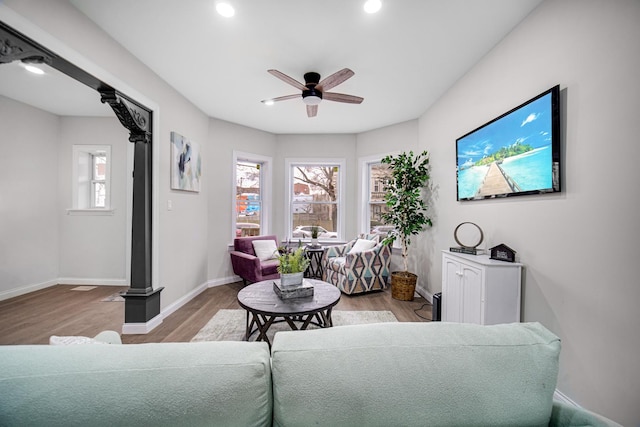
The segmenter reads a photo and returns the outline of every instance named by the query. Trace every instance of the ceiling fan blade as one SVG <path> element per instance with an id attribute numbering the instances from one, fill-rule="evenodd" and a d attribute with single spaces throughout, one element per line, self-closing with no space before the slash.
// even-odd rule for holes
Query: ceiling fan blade
<path id="1" fill-rule="evenodd" d="M 303 95 L 299 94 L 294 94 L 292 95 L 288 95 L 274 98 L 262 100 L 261 102 L 264 103 L 271 102 L 275 102 L 292 99 L 299 98 Z"/>
<path id="2" fill-rule="evenodd" d="M 318 105 L 307 105 L 306 108 L 308 117 L 314 117 L 317 115 Z"/>
<path id="3" fill-rule="evenodd" d="M 294 79 L 279 71 L 274 69 L 271 69 L 267 71 L 274 76 L 291 85 L 301 90 L 306 90 L 307 88 L 301 83 Z"/>
<path id="4" fill-rule="evenodd" d="M 338 102 L 355 104 L 359 104 L 363 102 L 364 98 L 352 95 L 330 92 L 323 92 L 323 99 Z"/>
<path id="5" fill-rule="evenodd" d="M 344 68 L 327 77 L 318 83 L 317 88 L 322 91 L 327 91 L 347 80 L 355 74 L 353 71 L 347 68 Z"/>

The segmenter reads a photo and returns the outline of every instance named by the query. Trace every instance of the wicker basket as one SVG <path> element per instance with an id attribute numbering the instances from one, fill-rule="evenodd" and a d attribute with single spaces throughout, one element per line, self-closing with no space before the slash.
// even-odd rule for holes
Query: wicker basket
<path id="1" fill-rule="evenodd" d="M 391 277 L 392 298 L 397 300 L 408 301 L 413 301 L 417 279 L 417 275 L 407 272 L 392 272 Z"/>

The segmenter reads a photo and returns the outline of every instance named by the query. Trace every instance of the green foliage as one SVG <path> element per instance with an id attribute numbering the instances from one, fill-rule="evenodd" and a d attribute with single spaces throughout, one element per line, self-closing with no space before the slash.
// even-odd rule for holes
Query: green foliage
<path id="1" fill-rule="evenodd" d="M 427 207 L 421 196 L 421 191 L 427 184 L 430 178 L 429 171 L 429 158 L 427 150 L 414 157 L 413 151 L 402 153 L 396 156 L 386 156 L 381 162 L 390 166 L 391 176 L 386 182 L 384 188 L 386 193 L 384 199 L 389 211 L 381 215 L 385 224 L 393 225 L 394 228 L 383 241 L 384 244 L 391 244 L 398 238 L 401 243 L 405 271 L 408 271 L 408 251 L 411 241 L 411 236 L 419 234 L 427 225 L 432 227 L 432 220 L 426 216 Z"/>
<path id="2" fill-rule="evenodd" d="M 502 147 L 497 151 L 475 162 L 475 166 L 486 165 L 493 163 L 491 162 L 502 160 L 506 158 L 524 153 L 533 150 L 532 146 L 528 144 L 514 144 L 507 147 Z"/>
<path id="3" fill-rule="evenodd" d="M 278 257 L 280 263 L 278 267 L 278 272 L 281 274 L 286 274 L 304 272 L 309 265 L 310 260 L 307 257 L 303 248 L 299 247 L 294 251 L 288 250 L 282 251 Z"/>
<path id="4" fill-rule="evenodd" d="M 311 238 L 313 239 L 317 239 L 318 237 L 319 231 L 318 226 L 315 226 L 315 225 L 311 227 Z"/>

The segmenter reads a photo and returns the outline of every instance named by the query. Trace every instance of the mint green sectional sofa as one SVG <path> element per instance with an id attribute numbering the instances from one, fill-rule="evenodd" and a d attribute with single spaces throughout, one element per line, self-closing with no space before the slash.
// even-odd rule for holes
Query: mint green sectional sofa
<path id="1" fill-rule="evenodd" d="M 277 333 L 271 352 L 265 343 L 227 342 L 143 344 L 135 345 L 89 344 L 63 346 L 0 346 L 0 426 L 311 426 L 548 426 L 616 426 L 613 422 L 590 412 L 553 401 L 560 348 L 560 340 L 539 324 L 518 324 L 486 326 L 439 323 L 394 323 L 336 327 L 328 329 Z"/>

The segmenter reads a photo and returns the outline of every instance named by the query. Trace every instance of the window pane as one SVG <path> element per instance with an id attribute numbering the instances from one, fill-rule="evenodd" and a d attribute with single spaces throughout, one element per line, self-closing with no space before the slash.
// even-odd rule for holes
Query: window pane
<path id="1" fill-rule="evenodd" d="M 381 214 L 389 211 L 389 208 L 385 204 L 381 203 L 370 203 L 370 232 L 373 234 L 377 234 L 384 238 L 394 227 L 385 223 L 382 219 Z"/>
<path id="2" fill-rule="evenodd" d="M 319 234 L 318 239 L 337 238 L 337 226 L 335 218 L 337 218 L 337 204 L 331 203 L 303 203 L 294 201 L 293 206 L 293 226 L 292 237 L 297 239 L 299 238 L 308 239 L 312 237 L 311 232 L 312 226 L 317 226 Z"/>
<path id="3" fill-rule="evenodd" d="M 368 192 L 369 202 L 368 213 L 370 233 L 377 234 L 383 239 L 394 227 L 384 223 L 382 218 L 382 214 L 388 212 L 389 209 L 384 202 L 384 197 L 385 193 L 384 189 L 385 183 L 391 175 L 389 165 L 380 163 L 374 163 L 369 165 L 369 174 L 368 178 L 369 186 Z"/>
<path id="4" fill-rule="evenodd" d="M 294 196 L 299 195 L 311 196 L 314 201 L 330 201 L 334 202 L 338 200 L 338 182 L 339 170 L 338 166 L 332 165 L 325 166 L 294 166 L 294 182 L 292 187 Z"/>
<path id="5" fill-rule="evenodd" d="M 238 161 L 236 167 L 236 228 L 235 233 L 236 237 L 253 236 L 260 235 L 261 214 L 262 208 L 260 164 L 254 162 L 242 161 Z"/>
<path id="6" fill-rule="evenodd" d="M 97 154 L 93 156 L 93 164 L 94 162 L 93 171 L 93 178 L 96 180 L 106 180 L 106 155 L 102 154 Z"/>
<path id="7" fill-rule="evenodd" d="M 93 206 L 91 207 L 98 208 L 105 208 L 106 186 L 104 182 L 93 182 Z"/>
<path id="8" fill-rule="evenodd" d="M 338 191 L 339 167 L 335 165 L 294 165 L 293 170 L 293 180 L 291 201 L 292 227 L 292 238 L 297 239 L 311 239 L 311 226 L 319 226 L 319 239 L 337 238 L 338 222 L 338 202 L 339 196 Z"/>
<path id="9" fill-rule="evenodd" d="M 382 202 L 384 199 L 384 184 L 387 178 L 391 176 L 389 165 L 380 163 L 371 164 L 369 170 L 369 200 L 372 202 Z"/>

